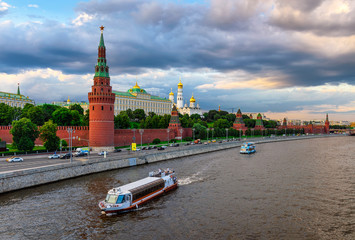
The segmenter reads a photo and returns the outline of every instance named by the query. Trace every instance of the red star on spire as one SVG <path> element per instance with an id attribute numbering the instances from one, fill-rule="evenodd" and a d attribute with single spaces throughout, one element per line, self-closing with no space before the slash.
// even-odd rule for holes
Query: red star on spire
<path id="1" fill-rule="evenodd" d="M 102 26 L 100 27 L 101 31 L 102 33 L 104 29 L 104 26 Z"/>

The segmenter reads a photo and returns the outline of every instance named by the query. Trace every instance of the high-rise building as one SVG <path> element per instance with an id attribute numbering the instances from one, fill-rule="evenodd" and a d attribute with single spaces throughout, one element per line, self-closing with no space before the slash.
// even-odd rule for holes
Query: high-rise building
<path id="1" fill-rule="evenodd" d="M 93 151 L 114 151 L 114 107 L 115 95 L 112 91 L 112 88 L 110 84 L 109 69 L 106 60 L 106 49 L 104 43 L 103 33 L 104 27 L 100 26 L 101 34 L 98 50 L 98 56 L 97 63 L 95 67 L 95 75 L 93 81 L 92 91 L 88 93 L 89 105 L 90 112 L 89 119 L 89 139 L 90 145 L 93 149 Z"/>

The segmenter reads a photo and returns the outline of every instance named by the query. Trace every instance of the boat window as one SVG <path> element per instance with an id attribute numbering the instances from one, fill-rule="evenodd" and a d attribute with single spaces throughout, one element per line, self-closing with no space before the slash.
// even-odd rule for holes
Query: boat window
<path id="1" fill-rule="evenodd" d="M 117 203 L 123 203 L 124 201 L 124 195 L 119 195 L 117 201 Z"/>
<path id="2" fill-rule="evenodd" d="M 117 200 L 118 195 L 117 197 L 117 195 L 109 194 L 108 194 L 105 201 L 108 203 L 110 203 L 115 204 Z"/>

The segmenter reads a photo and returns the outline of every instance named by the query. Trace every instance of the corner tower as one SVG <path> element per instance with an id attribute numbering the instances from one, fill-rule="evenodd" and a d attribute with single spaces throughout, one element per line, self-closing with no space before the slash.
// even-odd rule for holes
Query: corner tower
<path id="1" fill-rule="evenodd" d="M 106 49 L 104 43 L 103 33 L 104 27 L 100 26 L 101 34 L 98 50 L 98 59 L 95 68 L 95 75 L 93 81 L 92 91 L 88 93 L 89 105 L 90 112 L 89 119 L 89 143 L 93 150 L 94 151 L 113 151 L 114 147 L 114 107 L 115 95 L 112 91 L 112 87 L 110 85 L 109 68 L 106 61 Z"/>

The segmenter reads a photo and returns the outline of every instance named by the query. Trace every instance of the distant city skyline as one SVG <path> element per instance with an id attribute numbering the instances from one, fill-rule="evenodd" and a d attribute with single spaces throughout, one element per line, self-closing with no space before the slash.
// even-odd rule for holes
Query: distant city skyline
<path id="1" fill-rule="evenodd" d="M 116 0 L 88 1 L 0 0 L 0 44 L 2 51 L 0 58 L 0 91 L 16 93 L 18 81 L 23 94 L 33 99 L 38 103 L 58 101 L 69 98 L 78 101 L 87 101 L 87 94 L 91 88 L 101 25 L 105 26 L 104 36 L 107 49 L 107 56 L 113 90 L 126 91 L 138 81 L 139 85 L 152 94 L 168 98 L 171 87 L 176 95 L 180 76 L 184 87 L 184 98 L 188 99 L 193 95 L 204 110 L 217 109 L 220 104 L 222 110 L 237 112 L 239 107 L 243 112 L 260 112 L 272 119 L 284 118 L 306 120 L 323 120 L 328 112 L 330 121 L 355 121 L 355 3 L 351 1 L 321 0 L 312 1 L 302 0 L 257 0 L 253 1 L 235 0 L 213 0 L 207 1 L 179 0 Z"/>

